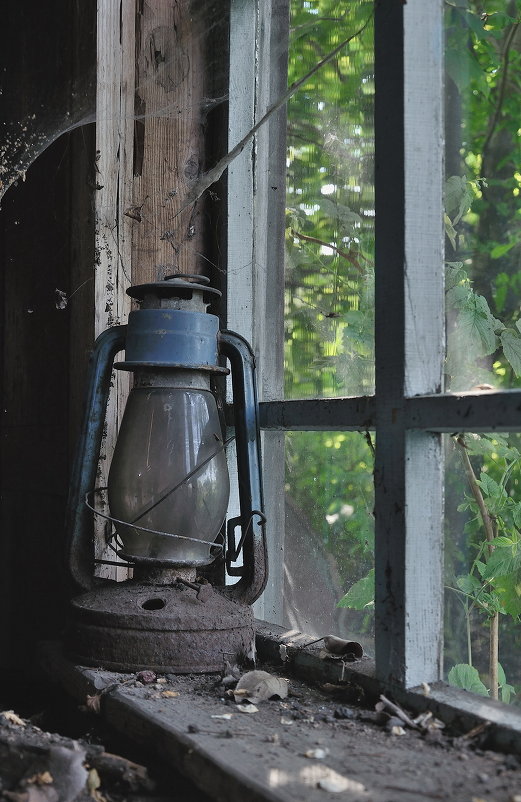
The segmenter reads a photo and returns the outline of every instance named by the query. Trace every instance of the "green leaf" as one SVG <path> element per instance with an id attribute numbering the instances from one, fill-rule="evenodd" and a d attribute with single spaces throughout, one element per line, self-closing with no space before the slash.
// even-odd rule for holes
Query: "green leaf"
<path id="1" fill-rule="evenodd" d="M 506 329 L 500 334 L 501 343 L 506 359 L 508 360 L 517 376 L 521 376 L 521 337 L 512 329 Z"/>
<path id="2" fill-rule="evenodd" d="M 478 671 L 472 666 L 468 664 L 457 664 L 450 669 L 448 676 L 448 681 L 449 685 L 463 689 L 483 696 L 488 696 L 488 690 L 479 677 Z"/>
<path id="3" fill-rule="evenodd" d="M 337 220 L 345 227 L 346 231 L 362 224 L 362 219 L 359 214 L 353 211 L 347 206 L 340 203 L 336 203 L 330 199 L 322 196 L 317 202 L 322 212 L 328 217 L 328 221 Z"/>
<path id="4" fill-rule="evenodd" d="M 490 475 L 482 471 L 478 483 L 486 496 L 491 497 L 502 497 L 506 496 L 506 492 L 504 488 L 499 485 Z"/>
<path id="5" fill-rule="evenodd" d="M 500 687 L 501 692 L 501 701 L 506 704 L 509 704 L 512 696 L 515 692 L 515 687 L 507 683 L 506 683 Z"/>
<path id="6" fill-rule="evenodd" d="M 347 607 L 352 609 L 361 610 L 365 609 L 374 602 L 375 586 L 374 569 L 371 569 L 367 576 L 357 581 L 337 604 L 337 607 Z"/>
<path id="7" fill-rule="evenodd" d="M 457 251 L 456 238 L 457 234 L 452 222 L 447 214 L 445 212 L 444 217 L 445 232 L 451 243 L 453 249 Z"/>
<path id="8" fill-rule="evenodd" d="M 461 347 L 478 356 L 487 356 L 496 350 L 498 341 L 495 332 L 497 322 L 491 313 L 486 299 L 471 292 L 465 305 L 460 311 L 456 323 L 456 328 L 462 339 Z"/>
<path id="9" fill-rule="evenodd" d="M 513 511 L 513 517 L 514 523 L 516 527 L 521 528 L 521 502 L 517 502 L 519 503 L 516 503 Z"/>
<path id="10" fill-rule="evenodd" d="M 471 574 L 465 574 L 467 575 L 462 575 L 456 578 L 456 583 L 459 589 L 468 595 L 472 595 L 481 589 L 481 583 L 476 577 Z"/>
<path id="11" fill-rule="evenodd" d="M 515 620 L 518 620 L 521 614 L 521 578 L 518 571 L 505 576 L 497 577 L 494 581 L 495 590 L 500 600 L 504 612 Z"/>
<path id="12" fill-rule="evenodd" d="M 515 688 L 507 682 L 506 676 L 502 665 L 498 661 L 498 683 L 501 693 L 501 701 L 509 705 L 512 694 L 515 693 Z"/>
<path id="13" fill-rule="evenodd" d="M 446 300 L 448 305 L 454 308 L 460 308 L 464 307 L 473 291 L 467 286 L 458 285 L 453 287 L 446 292 Z"/>
<path id="14" fill-rule="evenodd" d="M 497 577 L 506 576 L 515 572 L 521 568 L 521 552 L 517 549 L 515 553 L 512 548 L 504 548 L 500 547 L 495 549 L 488 559 L 485 569 L 481 574 L 483 581 L 489 581 Z"/>
<path id="15" fill-rule="evenodd" d="M 446 262 L 445 281 L 445 289 L 448 291 L 463 281 L 468 280 L 467 272 L 463 268 L 463 262 Z"/>
<path id="16" fill-rule="evenodd" d="M 498 245 L 493 248 L 490 253 L 491 258 L 496 259 L 500 258 L 507 253 L 518 243 L 514 240 L 509 243 L 501 245 Z"/>

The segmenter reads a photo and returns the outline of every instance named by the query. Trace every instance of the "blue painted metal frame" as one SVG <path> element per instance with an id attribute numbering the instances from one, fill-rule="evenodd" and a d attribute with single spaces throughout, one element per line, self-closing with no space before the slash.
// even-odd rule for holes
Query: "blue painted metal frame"
<path id="1" fill-rule="evenodd" d="M 242 336 L 230 331 L 223 331 L 218 334 L 220 352 L 230 361 L 232 372 L 233 403 L 236 437 L 241 527 L 244 540 L 243 547 L 243 557 L 244 565 L 242 575 L 238 583 L 225 588 L 226 595 L 235 600 L 250 605 L 260 596 L 266 585 L 268 573 L 266 540 L 264 523 L 265 517 L 257 513 L 264 510 L 260 446 L 259 415 L 255 375 L 255 357 L 249 344 Z"/>
<path id="2" fill-rule="evenodd" d="M 231 362 L 239 485 L 241 537 L 244 563 L 238 583 L 222 590 L 231 598 L 245 604 L 251 604 L 260 596 L 267 582 L 267 553 L 265 537 L 258 405 L 256 388 L 254 355 L 246 340 L 233 332 L 225 331 L 218 334 L 219 351 Z M 72 471 L 66 523 L 66 557 L 70 576 L 76 590 L 88 590 L 105 581 L 94 577 L 94 556 L 92 544 L 93 521 L 91 512 L 84 503 L 86 494 L 94 489 L 114 359 L 117 353 L 126 347 L 129 329 L 125 325 L 107 329 L 97 339 L 91 356 L 85 414 Z"/>
<path id="3" fill-rule="evenodd" d="M 125 348 L 127 327 L 123 325 L 107 329 L 96 340 L 89 364 L 88 389 L 84 418 L 72 468 L 65 529 L 67 563 L 69 574 L 76 589 L 88 590 L 101 582 L 94 577 L 94 554 L 92 544 L 93 521 L 91 512 L 84 503 L 86 494 L 94 488 L 110 387 L 113 364 L 116 354 Z"/>

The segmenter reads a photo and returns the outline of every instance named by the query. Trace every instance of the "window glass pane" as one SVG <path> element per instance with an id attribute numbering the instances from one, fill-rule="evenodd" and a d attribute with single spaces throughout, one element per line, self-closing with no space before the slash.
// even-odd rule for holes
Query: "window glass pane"
<path id="1" fill-rule="evenodd" d="M 372 472 L 373 468 L 372 445 L 363 433 L 315 432 L 291 432 L 286 434 L 285 521 L 285 543 L 284 624 L 318 637 L 331 634 L 360 641 L 368 653 L 372 654 L 374 578 L 372 573 L 374 541 L 373 496 Z"/>
<path id="2" fill-rule="evenodd" d="M 337 0 L 292 0 L 289 63 L 289 84 L 310 72 L 345 40 L 351 39 L 304 84 L 288 103 L 286 259 L 286 398 L 371 394 L 374 388 L 373 337 L 374 152 L 373 109 L 374 88 L 372 2 L 360 0 L 346 4 Z"/>
<path id="3" fill-rule="evenodd" d="M 521 703 L 521 667 L 519 661 L 521 634 L 518 618 L 521 613 L 521 553 L 519 528 L 521 524 L 521 434 L 464 434 L 446 438 L 446 524 L 445 669 L 449 683 L 493 697 L 494 675 L 497 671 L 499 700 L 515 704 Z"/>
<path id="4" fill-rule="evenodd" d="M 521 211 L 519 200 L 521 185 L 520 119 L 521 115 L 521 54 L 518 31 L 520 4 L 493 0 L 484 7 L 482 3 L 470 0 L 464 4 L 446 3 L 446 162 L 445 217 L 447 273 L 447 315 L 448 337 L 447 386 L 453 390 L 466 390 L 483 383 L 506 388 L 520 386 L 521 364 L 520 294 L 521 290 L 520 253 Z"/>

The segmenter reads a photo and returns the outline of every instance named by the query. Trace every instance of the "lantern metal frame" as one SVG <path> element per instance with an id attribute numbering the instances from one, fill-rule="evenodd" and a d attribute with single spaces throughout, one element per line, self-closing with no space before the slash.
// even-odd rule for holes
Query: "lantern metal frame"
<path id="1" fill-rule="evenodd" d="M 193 292 L 206 307 L 219 292 L 205 284 L 203 277 L 176 275 L 159 282 L 131 287 L 127 292 L 145 307 L 131 312 L 128 325 L 114 326 L 98 336 L 91 356 L 85 414 L 72 470 L 66 529 L 67 570 L 75 592 L 83 594 L 73 600 L 72 652 L 81 652 L 82 659 L 117 670 L 134 670 L 145 666 L 175 672 L 216 670 L 225 653 L 254 654 L 252 604 L 261 594 L 267 582 L 267 557 L 260 449 L 259 415 L 255 376 L 255 355 L 246 340 L 236 332 L 218 330 L 218 318 L 206 312 L 153 308 L 149 296 L 191 298 Z M 171 368 L 224 374 L 230 372 L 219 364 L 224 357 L 231 365 L 240 515 L 229 521 L 223 545 L 222 572 L 240 579 L 234 584 L 214 584 L 211 593 L 201 591 L 180 566 L 144 559 L 135 562 L 135 578 L 121 582 L 95 576 L 93 511 L 85 502 L 95 485 L 113 367 L 130 370 Z M 209 651 L 208 640 L 220 630 L 231 630 L 232 646 L 220 646 L 216 640 Z M 190 656 L 171 657 L 183 639 Z M 199 647 L 208 657 L 198 665 L 192 657 Z M 196 602 L 204 602 L 203 609 L 193 609 L 193 589 L 197 590 Z M 125 349 L 126 361 L 114 363 L 117 354 Z M 156 644 L 158 632 L 166 650 L 164 655 Z M 242 552 L 243 565 L 232 565 Z M 114 646 L 122 637 L 127 646 Z M 156 637 L 146 637 L 148 628 Z M 240 527 L 238 543 L 234 531 Z"/>

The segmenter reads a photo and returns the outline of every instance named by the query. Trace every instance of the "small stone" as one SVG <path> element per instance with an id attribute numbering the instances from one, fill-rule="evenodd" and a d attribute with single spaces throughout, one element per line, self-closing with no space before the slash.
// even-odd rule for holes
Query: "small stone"
<path id="1" fill-rule="evenodd" d="M 351 708 L 344 706 L 340 706 L 334 710 L 334 718 L 339 719 L 352 719 L 356 717 L 355 711 Z"/>
<path id="2" fill-rule="evenodd" d="M 140 681 L 146 685 L 151 684 L 156 682 L 156 675 L 154 671 L 148 670 L 141 670 L 136 675 L 136 679 Z"/>

